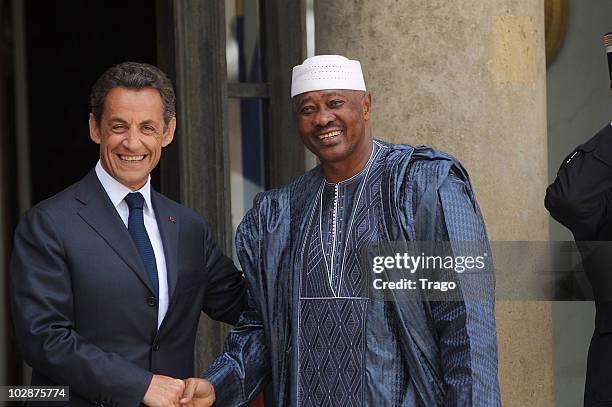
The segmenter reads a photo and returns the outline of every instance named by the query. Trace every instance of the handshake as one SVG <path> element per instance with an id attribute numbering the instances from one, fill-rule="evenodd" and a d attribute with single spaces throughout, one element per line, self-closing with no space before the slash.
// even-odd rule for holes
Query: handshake
<path id="1" fill-rule="evenodd" d="M 205 407 L 212 406 L 215 400 L 215 393 L 213 385 L 205 379 L 197 378 L 190 378 L 183 380 L 161 375 L 154 375 L 142 402 L 149 407 L 166 407 L 170 406 L 177 407 Z"/>

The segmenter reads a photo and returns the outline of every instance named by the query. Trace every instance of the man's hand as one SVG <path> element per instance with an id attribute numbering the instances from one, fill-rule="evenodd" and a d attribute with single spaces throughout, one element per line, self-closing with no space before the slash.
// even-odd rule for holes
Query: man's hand
<path id="1" fill-rule="evenodd" d="M 185 380 L 185 388 L 183 396 L 180 400 L 180 405 L 183 407 L 211 407 L 215 400 L 215 391 L 213 386 L 208 380 L 197 378 L 190 378 Z"/>
<path id="2" fill-rule="evenodd" d="M 185 390 L 185 382 L 179 379 L 175 379 L 167 376 L 159 375 L 154 375 L 142 402 L 149 407 L 167 407 L 169 406 L 176 407 L 180 406 L 179 401 Z"/>

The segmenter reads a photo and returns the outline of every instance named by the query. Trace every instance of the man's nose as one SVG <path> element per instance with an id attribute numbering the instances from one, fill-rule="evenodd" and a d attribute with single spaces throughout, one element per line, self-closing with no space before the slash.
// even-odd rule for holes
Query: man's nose
<path id="1" fill-rule="evenodd" d="M 329 123 L 334 121 L 334 116 L 329 110 L 325 109 L 320 109 L 315 115 L 314 120 L 314 124 L 320 127 L 324 127 L 328 125 Z"/>
<path id="2" fill-rule="evenodd" d="M 126 132 L 123 144 L 126 148 L 131 149 L 136 149 L 140 144 L 140 134 L 139 129 L 132 126 L 130 126 L 129 131 Z"/>

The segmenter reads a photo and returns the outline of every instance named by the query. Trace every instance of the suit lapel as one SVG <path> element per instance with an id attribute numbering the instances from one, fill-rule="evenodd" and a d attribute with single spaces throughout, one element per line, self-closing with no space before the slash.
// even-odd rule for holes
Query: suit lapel
<path id="1" fill-rule="evenodd" d="M 178 250 L 179 224 L 179 217 L 172 210 L 167 203 L 165 198 L 152 189 L 151 194 L 152 203 L 155 213 L 157 222 L 163 244 L 167 270 L 168 286 L 169 304 L 172 304 L 172 297 L 176 286 L 178 275 Z"/>
<path id="2" fill-rule="evenodd" d="M 75 196 L 84 206 L 78 211 L 79 216 L 95 230 L 140 279 L 148 288 L 154 294 L 148 275 L 136 247 L 126 227 L 99 181 L 93 169 L 79 184 Z"/>

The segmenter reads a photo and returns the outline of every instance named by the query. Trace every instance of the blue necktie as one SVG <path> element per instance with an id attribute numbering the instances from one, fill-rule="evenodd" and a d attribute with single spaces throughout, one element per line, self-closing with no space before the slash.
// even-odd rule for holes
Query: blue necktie
<path id="1" fill-rule="evenodd" d="M 142 194 L 138 193 L 129 193 L 124 199 L 129 207 L 128 230 L 136 246 L 141 257 L 146 271 L 147 271 L 155 293 L 158 298 L 159 286 L 157 269 L 155 255 L 148 235 L 144 223 L 143 209 L 144 201 Z"/>

